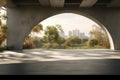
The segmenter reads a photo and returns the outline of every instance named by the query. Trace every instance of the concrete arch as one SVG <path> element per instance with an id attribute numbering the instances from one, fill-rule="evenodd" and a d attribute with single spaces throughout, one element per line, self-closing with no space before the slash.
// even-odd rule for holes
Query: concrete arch
<path id="1" fill-rule="evenodd" d="M 106 9 L 100 8 L 90 9 L 82 8 L 84 9 L 79 8 L 81 9 L 61 8 L 50 8 L 34 7 L 30 6 L 32 7 L 21 6 L 21 7 L 8 8 L 8 22 L 7 20 L 8 25 L 7 38 L 7 45 L 9 49 L 13 48 L 14 49 L 22 49 L 22 44 L 24 41 L 24 39 L 29 33 L 34 26 L 43 20 L 54 15 L 62 13 L 73 13 L 82 15 L 96 22 L 101 26 L 103 27 L 103 28 L 106 32 L 111 41 L 111 46 L 115 46 L 110 48 L 118 50 L 120 49 L 120 44 L 119 46 L 120 41 L 120 37 L 119 39 L 120 34 L 118 34 L 120 29 L 119 26 L 120 24 L 118 20 L 117 21 L 113 21 L 116 19 L 120 19 L 120 10 L 118 9 Z M 16 40 L 15 41 L 17 35 L 18 39 Z M 111 35 L 111 36 L 108 34 L 109 32 Z M 113 12 L 112 13 L 112 14 L 109 13 Z M 116 27 L 113 26 L 116 25 Z M 113 19 L 110 18 L 112 17 Z M 113 42 L 112 40 L 113 38 Z"/>
<path id="2" fill-rule="evenodd" d="M 48 18 L 59 15 L 60 14 L 68 13 L 72 13 L 78 15 L 80 15 L 89 19 L 93 21 L 99 25 L 105 32 L 106 33 L 108 38 L 109 38 L 110 45 L 110 49 L 113 50 L 114 50 L 114 45 L 113 40 L 109 32 L 103 24 L 99 21 L 93 17 L 88 14 L 81 12 L 70 10 L 64 10 L 66 11 L 61 11 L 57 12 L 42 20 L 43 21 L 47 19 Z"/>

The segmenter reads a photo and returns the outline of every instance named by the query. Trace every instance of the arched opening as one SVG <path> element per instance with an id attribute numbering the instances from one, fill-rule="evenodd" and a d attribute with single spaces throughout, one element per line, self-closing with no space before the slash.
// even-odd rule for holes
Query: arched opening
<path id="1" fill-rule="evenodd" d="M 79 14 L 75 12 L 72 13 L 66 13 L 66 12 L 62 13 L 61 14 L 59 13 L 60 14 L 55 15 L 47 19 L 46 19 L 39 23 L 38 23 L 43 25 L 43 29 L 45 29 L 46 26 L 49 26 L 50 27 L 51 26 L 55 27 L 56 26 L 58 27 L 59 26 L 59 27 L 62 27 L 62 29 L 65 29 L 65 27 L 63 27 L 63 25 L 60 24 L 60 22 L 56 22 L 57 20 L 56 20 L 59 15 L 59 19 L 61 18 L 61 20 L 63 22 L 66 21 L 67 18 L 70 19 L 70 16 L 68 16 L 68 15 L 77 15 L 75 16 L 77 18 L 76 16 L 78 16 L 81 17 L 82 19 L 81 19 L 81 22 L 82 22 L 82 19 L 83 19 L 84 22 L 83 22 L 84 24 L 88 24 L 89 25 L 92 24 L 93 27 L 95 25 L 101 28 L 104 32 L 107 38 L 108 37 L 108 41 L 107 42 L 109 42 L 110 45 L 110 49 L 114 49 L 113 41 L 108 31 L 102 23 L 99 22 L 98 20 L 95 19 L 96 19 L 90 16 L 87 15 L 86 14 L 80 13 Z M 71 22 L 68 21 L 68 22 L 65 23 L 71 24 L 71 23 L 76 24 L 77 21 L 74 20 L 72 19 L 71 19 Z M 68 26 L 68 25 L 66 25 L 66 29 L 67 31 L 65 31 L 66 34 L 68 33 L 68 30 L 71 30 L 69 29 L 70 27 L 69 27 L 70 25 Z M 77 26 L 78 28 L 76 28 L 76 31 L 75 31 L 75 28 L 74 28 L 74 30 L 72 30 L 74 32 L 78 31 L 79 32 L 79 30 L 77 30 L 80 27 L 81 28 L 80 26 L 79 27 Z M 60 15 L 67 15 L 66 19 L 64 16 L 60 16 Z M 81 34 L 83 36 L 84 35 L 84 38 L 86 33 L 83 33 L 83 34 L 82 33 Z M 54 44 L 54 46 L 59 46 L 57 44 Z M 49 45 L 49 47 L 51 47 L 50 44 L 46 45 L 47 46 Z M 92 23 L 88 24 L 89 22 L 92 22 Z M 65 38 L 65 35 L 61 37 L 64 37 Z M 37 36 L 41 36 L 37 34 Z M 91 38 L 87 36 L 87 38 Z M 55 24 L 58 24 L 58 25 L 55 25 Z M 86 28 L 86 29 L 89 29 L 89 28 Z M 56 17 L 56 19 L 54 17 Z M 62 17 L 64 17 L 63 19 Z M 53 18 L 53 20 L 51 18 Z M 74 27 L 76 27 L 75 25 Z M 47 21 L 47 24 L 46 21 Z M 73 20 L 73 22 L 72 21 Z M 69 34 L 70 35 L 70 33 Z M 79 36 L 77 35 L 77 36 Z M 71 17 L 72 17 L 72 16 Z M 69 17 L 69 18 L 68 17 Z M 85 20 L 84 20 L 85 19 Z M 48 21 L 47 20 L 48 20 Z M 50 21 L 51 20 L 51 21 Z M 58 20 L 59 21 L 59 20 Z M 79 20 L 78 20 L 79 21 Z M 86 21 L 85 21 L 86 20 Z M 89 22 L 88 22 L 89 21 Z M 85 29 L 85 28 L 84 28 Z M 67 30 L 68 29 L 68 30 Z M 32 32 L 33 33 L 33 32 Z M 40 33 L 39 33 L 40 34 Z M 77 34 L 77 33 L 76 33 Z M 80 34 L 80 33 L 79 33 Z M 63 35 L 63 34 L 62 34 Z M 88 34 L 87 34 L 88 35 Z M 37 43 L 38 44 L 38 43 Z"/>

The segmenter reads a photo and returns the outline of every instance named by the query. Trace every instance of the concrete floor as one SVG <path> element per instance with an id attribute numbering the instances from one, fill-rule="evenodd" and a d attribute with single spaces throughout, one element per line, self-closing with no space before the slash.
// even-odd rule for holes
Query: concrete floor
<path id="1" fill-rule="evenodd" d="M 120 74 L 120 51 L 104 50 L 67 50 L 69 49 L 63 50 L 55 49 L 51 50 L 35 49 L 31 50 L 15 51 L 5 51 L 0 53 L 0 74 L 10 74 L 10 75 L 14 74 L 18 75 L 25 74 L 30 74 L 37 75 L 35 74 L 44 75 L 102 75 L 107 75 L 109 74 L 116 75 Z"/>

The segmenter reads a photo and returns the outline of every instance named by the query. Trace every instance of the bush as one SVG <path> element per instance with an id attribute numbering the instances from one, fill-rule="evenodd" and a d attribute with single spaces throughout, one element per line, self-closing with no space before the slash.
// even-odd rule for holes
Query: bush
<path id="1" fill-rule="evenodd" d="M 82 43 L 84 43 L 88 41 L 88 39 L 82 39 Z"/>
<path id="2" fill-rule="evenodd" d="M 105 48 L 110 49 L 110 45 L 109 40 L 108 41 L 104 41 L 102 46 Z"/>
<path id="3" fill-rule="evenodd" d="M 0 46 L 0 51 L 7 50 L 7 47 L 5 46 Z"/>
<path id="4" fill-rule="evenodd" d="M 94 46 L 98 45 L 98 40 L 94 39 L 90 39 L 88 42 L 88 46 L 90 47 L 94 47 Z"/>
<path id="5" fill-rule="evenodd" d="M 51 44 L 50 43 L 45 43 L 47 44 L 44 44 L 42 48 L 47 48 L 48 50 L 51 46 Z"/>
<path id="6" fill-rule="evenodd" d="M 42 40 L 38 38 L 37 40 L 37 38 L 33 40 L 33 44 L 34 44 L 36 48 L 40 48 L 44 45 L 43 44 Z"/>
<path id="7" fill-rule="evenodd" d="M 33 42 L 29 41 L 25 41 L 23 45 L 23 49 L 33 49 L 34 47 L 34 46 Z"/>
<path id="8" fill-rule="evenodd" d="M 47 48 L 47 49 L 51 48 L 56 49 L 60 46 L 59 45 L 58 43 L 48 43 L 44 44 L 42 48 Z"/>
<path id="9" fill-rule="evenodd" d="M 59 46 L 59 44 L 57 43 L 53 43 L 52 46 L 53 49 L 57 49 Z"/>

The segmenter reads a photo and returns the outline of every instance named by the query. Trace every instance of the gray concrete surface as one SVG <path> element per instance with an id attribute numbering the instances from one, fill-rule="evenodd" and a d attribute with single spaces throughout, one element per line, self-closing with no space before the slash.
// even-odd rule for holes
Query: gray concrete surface
<path id="1" fill-rule="evenodd" d="M 21 50 L 13 51 L 5 51 L 0 53 L 0 75 L 6 74 L 11 75 L 24 75 L 29 74 L 36 75 L 120 75 L 120 51 L 104 50 L 56 50 L 48 50 L 35 49 L 31 50 L 25 50 L 19 51 Z"/>

